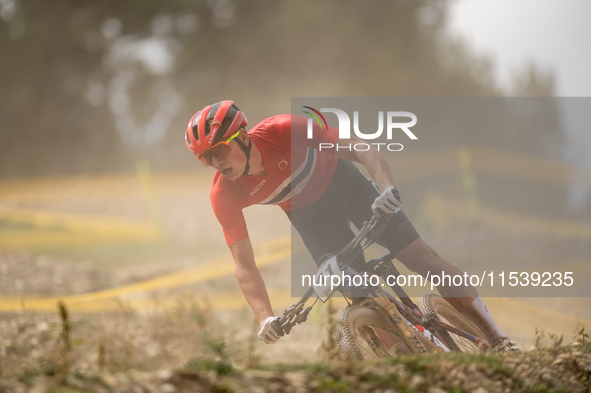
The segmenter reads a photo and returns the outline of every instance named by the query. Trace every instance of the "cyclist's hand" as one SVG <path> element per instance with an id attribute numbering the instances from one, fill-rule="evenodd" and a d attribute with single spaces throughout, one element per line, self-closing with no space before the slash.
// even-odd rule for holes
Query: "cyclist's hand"
<path id="1" fill-rule="evenodd" d="M 376 199 L 372 205 L 372 210 L 375 216 L 380 219 L 383 219 L 387 216 L 394 213 L 397 208 L 401 206 L 401 198 L 399 193 L 395 186 L 388 186 L 380 196 L 376 198 Z"/>
<path id="2" fill-rule="evenodd" d="M 279 317 L 267 317 L 261 324 L 261 328 L 258 334 L 259 339 L 263 341 L 268 344 L 275 344 L 279 339 L 284 334 L 279 324 Z"/>

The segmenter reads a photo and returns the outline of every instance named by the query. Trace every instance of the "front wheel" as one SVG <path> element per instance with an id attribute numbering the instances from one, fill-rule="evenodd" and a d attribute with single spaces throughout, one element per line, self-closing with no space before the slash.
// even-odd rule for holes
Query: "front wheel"
<path id="1" fill-rule="evenodd" d="M 423 296 L 418 303 L 418 307 L 428 319 L 433 318 L 471 334 L 480 338 L 484 337 L 481 331 L 472 323 L 463 316 L 443 298 L 434 294 L 429 294 Z M 458 352 L 479 352 L 485 348 L 473 341 L 443 329 L 440 329 L 438 332 L 448 346 L 450 350 Z"/>
<path id="2" fill-rule="evenodd" d="M 413 352 L 404 341 L 396 328 L 382 312 L 372 307 L 360 306 L 348 306 L 343 312 L 340 317 L 336 327 L 335 337 L 341 352 L 345 357 L 364 359 L 374 359 L 395 356 L 396 354 L 413 353 Z"/>

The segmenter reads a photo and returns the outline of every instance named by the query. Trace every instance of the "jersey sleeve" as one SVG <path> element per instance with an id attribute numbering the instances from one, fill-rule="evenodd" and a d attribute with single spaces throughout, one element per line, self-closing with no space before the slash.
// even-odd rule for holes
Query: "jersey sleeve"
<path id="1" fill-rule="evenodd" d="M 211 204 L 215 215 L 222 227 L 224 236 L 227 244 L 229 246 L 238 241 L 249 238 L 245 219 L 241 208 L 238 201 L 233 198 L 231 193 L 225 192 L 220 188 L 213 186 L 210 195 Z"/>

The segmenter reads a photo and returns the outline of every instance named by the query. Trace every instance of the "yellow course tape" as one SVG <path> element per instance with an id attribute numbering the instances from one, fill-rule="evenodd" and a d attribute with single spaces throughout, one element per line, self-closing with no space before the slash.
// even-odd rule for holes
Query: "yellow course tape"
<path id="1" fill-rule="evenodd" d="M 106 218 L 94 216 L 75 215 L 62 213 L 27 209 L 20 209 L 0 207 L 0 219 L 14 223 L 26 224 L 41 228 L 47 228 L 62 229 L 67 231 L 86 232 L 108 236 L 123 236 L 129 238 L 158 239 L 160 234 L 157 228 L 151 225 L 147 225 L 143 222 L 135 222 L 114 218 Z"/>
<path id="2" fill-rule="evenodd" d="M 497 177 L 522 180 L 529 183 L 535 183 L 565 185 L 571 184 L 574 177 L 581 186 L 591 187 L 591 170 L 584 168 L 538 157 L 520 154 L 482 147 L 471 146 L 458 149 L 454 148 L 435 148 L 400 156 L 396 155 L 387 157 L 393 168 L 404 168 L 404 170 L 396 173 L 397 179 L 404 180 L 408 179 L 431 178 L 444 175 L 453 175 L 464 169 L 460 160 L 458 163 L 458 154 L 462 155 L 469 154 L 471 161 L 471 169 L 476 177 L 480 174 L 493 175 Z"/>
<path id="3" fill-rule="evenodd" d="M 510 212 L 481 205 L 479 211 L 479 222 L 484 225 L 505 231 L 509 228 L 526 232 L 552 235 L 585 239 L 591 238 L 591 225 L 564 220 L 548 219 Z M 432 193 L 425 196 L 424 206 L 427 216 L 436 229 L 447 229 L 453 221 L 457 221 L 471 223 L 471 217 L 468 209 L 466 205 L 455 200 L 441 195 L 437 193 Z"/>
<path id="4" fill-rule="evenodd" d="M 213 280 L 234 273 L 234 263 L 230 255 L 219 257 L 193 268 L 168 274 L 148 280 L 116 288 L 86 294 L 39 299 L 30 299 L 0 298 L 0 311 L 37 310 L 54 310 L 56 302 L 61 300 L 69 307 L 79 306 L 78 309 L 108 309 L 121 307 L 121 296 L 164 289 L 178 288 L 192 284 Z M 291 253 L 291 237 L 286 237 L 269 241 L 255 247 L 255 252 L 260 255 L 257 259 L 257 266 L 261 267 L 269 265 L 290 257 Z M 100 304 L 104 301 L 108 302 Z"/>
<path id="5" fill-rule="evenodd" d="M 18 250 L 25 249 L 29 250 L 34 249 L 52 247 L 74 247 L 89 246 L 103 241 L 128 242 L 140 241 L 145 242 L 151 240 L 156 240 L 140 236 L 134 236 L 131 234 L 122 235 L 96 234 L 85 232 L 77 232 L 31 231 L 2 231 L 0 238 L 0 249 L 14 249 Z"/>
<path id="6" fill-rule="evenodd" d="M 570 184 L 575 177 L 582 186 L 591 187 L 591 171 L 585 168 L 573 166 L 556 161 L 525 155 L 491 149 L 479 147 L 469 147 L 473 157 L 473 169 L 478 173 L 493 175 L 504 178 L 509 178 L 522 180 L 527 182 L 547 184 Z"/>

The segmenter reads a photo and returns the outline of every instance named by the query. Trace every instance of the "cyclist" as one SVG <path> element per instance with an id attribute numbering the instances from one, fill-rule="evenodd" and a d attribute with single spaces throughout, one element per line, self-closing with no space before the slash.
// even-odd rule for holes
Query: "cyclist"
<path id="1" fill-rule="evenodd" d="M 380 218 L 387 214 L 393 214 L 378 242 L 385 247 L 410 270 L 422 274 L 463 274 L 460 270 L 442 258 L 424 242 L 400 207 L 401 201 L 390 167 L 379 151 L 372 147 L 367 151 L 343 150 L 317 150 L 319 143 L 330 143 L 334 146 L 339 143 L 337 128 L 314 126 L 312 139 L 297 138 L 306 132 L 307 118 L 290 115 L 279 115 L 265 119 L 247 132 L 247 118 L 231 101 L 223 101 L 205 107 L 190 119 L 185 135 L 186 145 L 205 166 L 210 166 L 216 169 L 210 195 L 213 210 L 223 229 L 224 235 L 236 265 L 236 276 L 241 289 L 260 324 L 259 339 L 272 345 L 280 338 L 276 321 L 265 285 L 257 268 L 242 209 L 253 204 L 277 204 L 285 211 L 316 262 L 323 254 L 335 254 L 355 236 L 348 225 L 352 221 L 358 228 L 372 213 Z M 471 286 L 451 288 L 442 285 L 437 288 L 442 296 L 465 317 L 479 327 L 495 351 L 519 350 L 516 344 L 504 335 L 494 321 L 476 290 Z M 374 183 L 355 167 L 352 162 L 362 163 L 376 183 Z M 343 145 L 362 141 L 353 137 Z"/>

